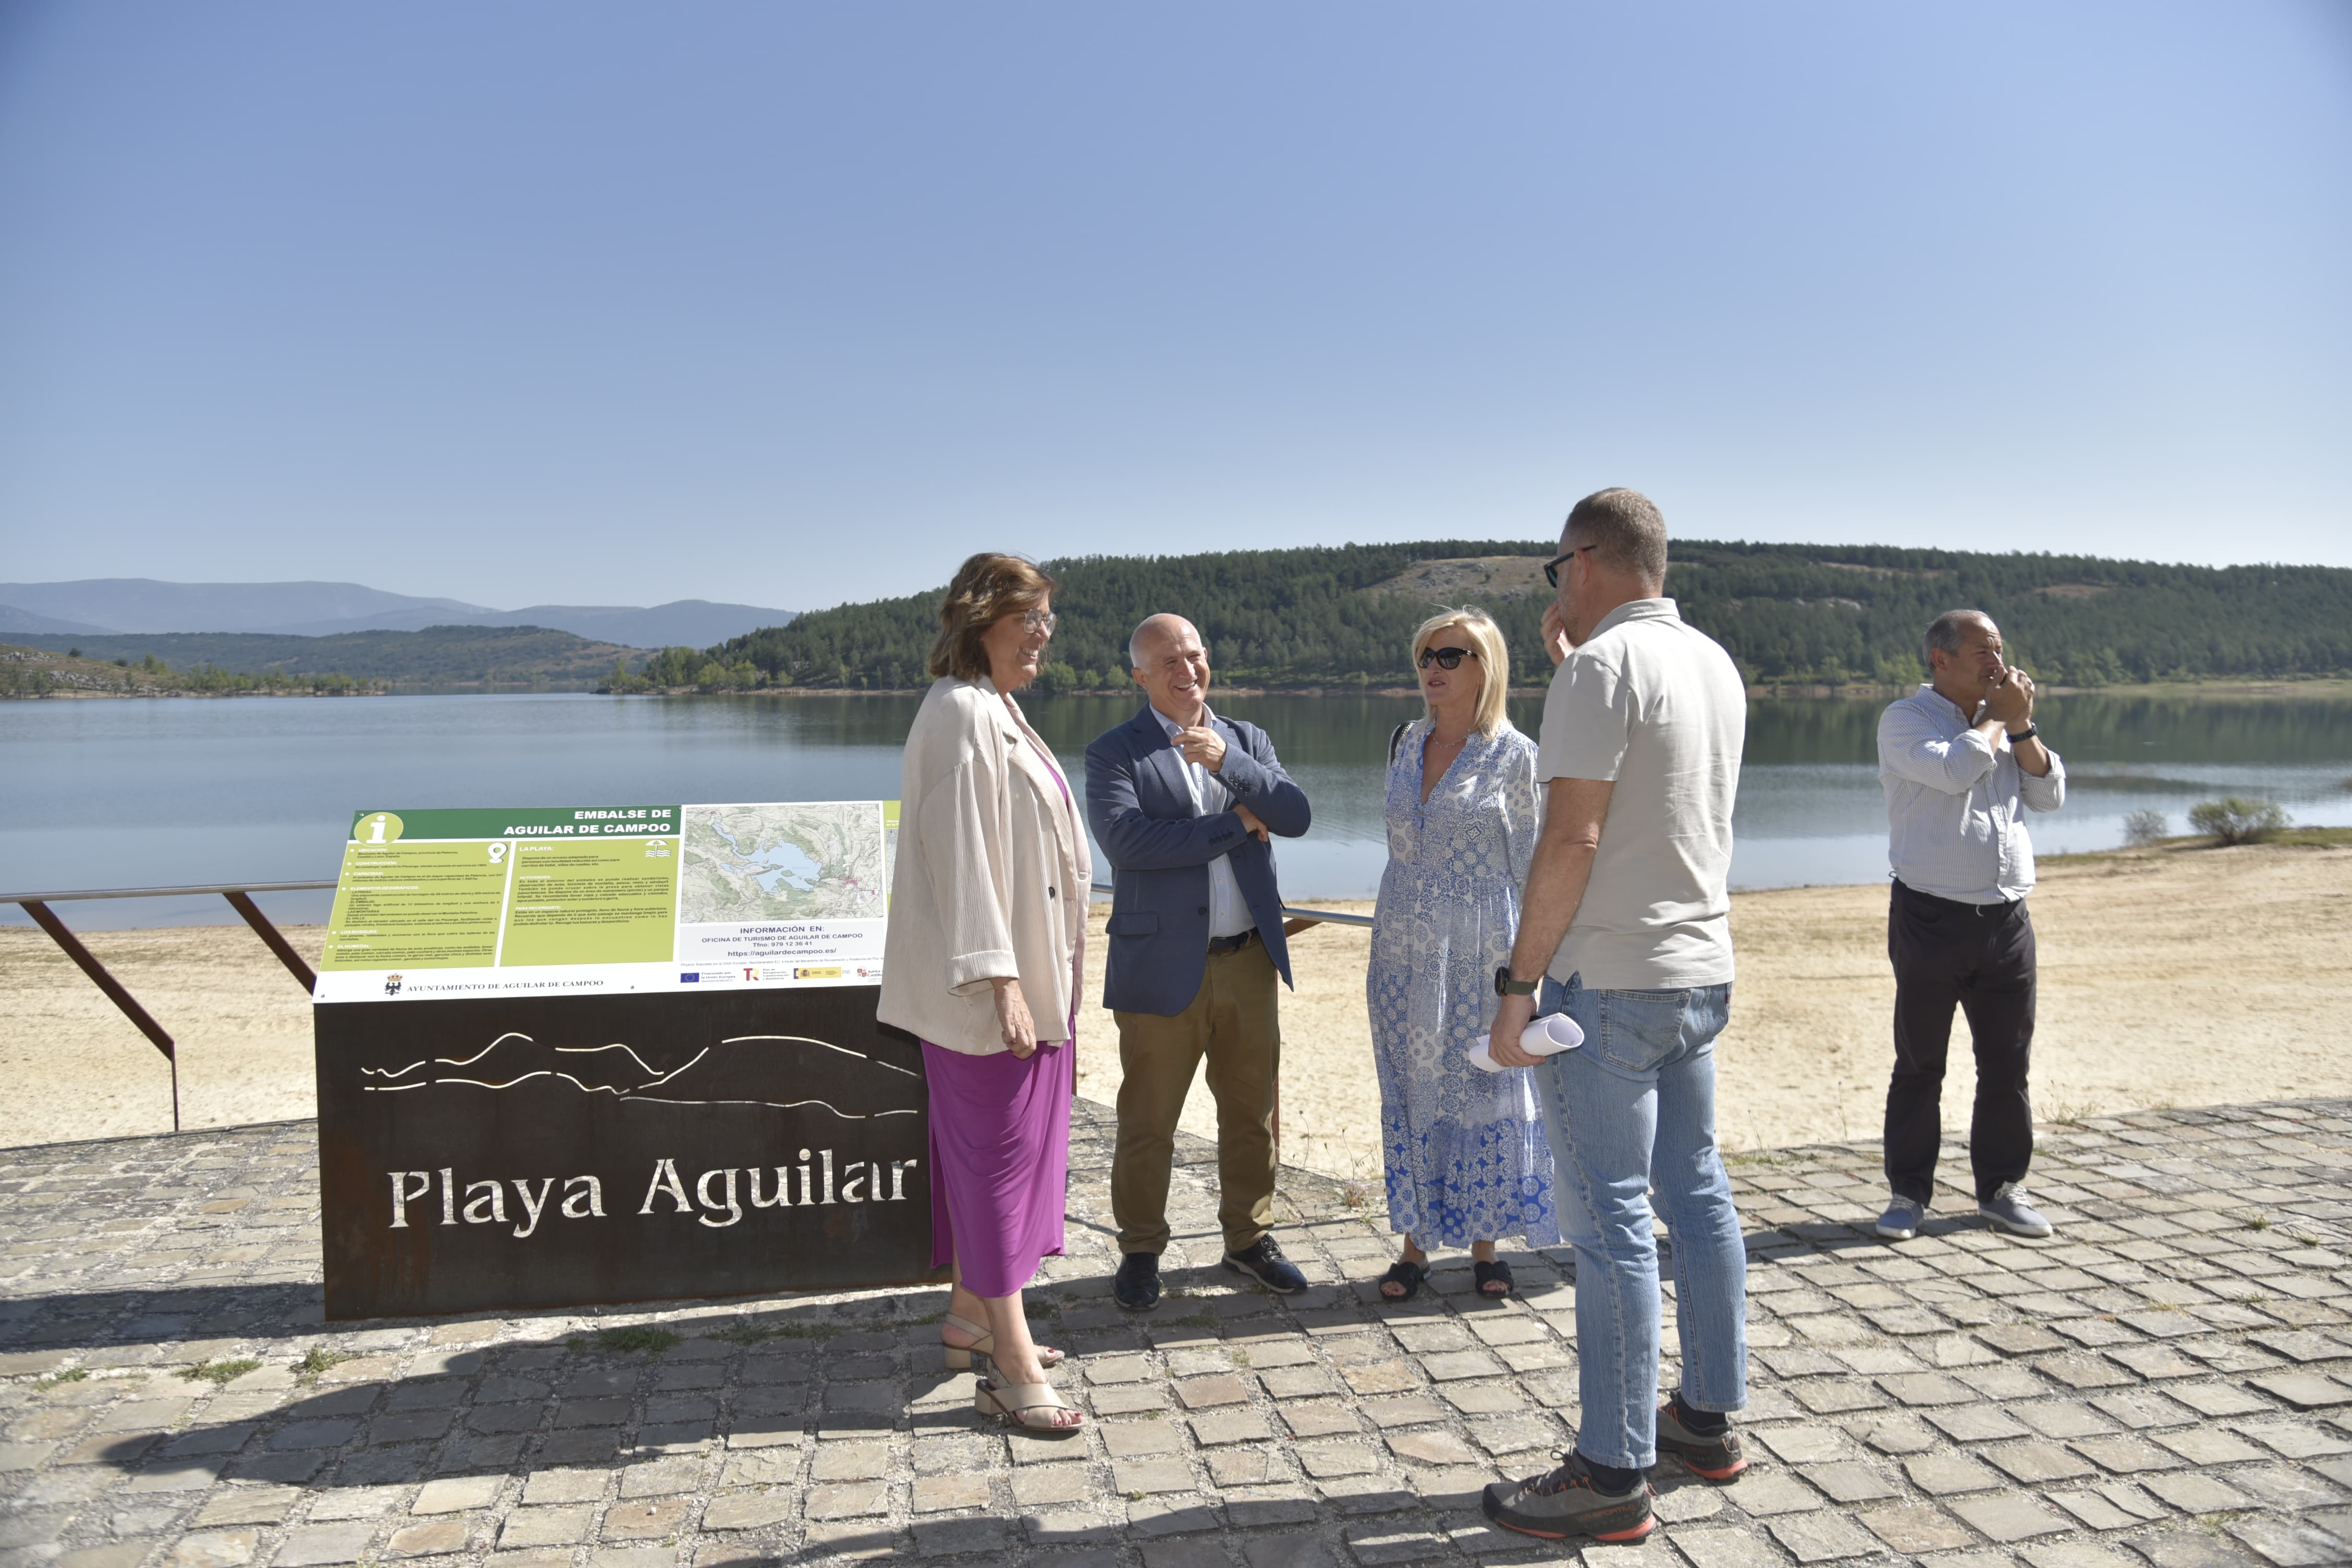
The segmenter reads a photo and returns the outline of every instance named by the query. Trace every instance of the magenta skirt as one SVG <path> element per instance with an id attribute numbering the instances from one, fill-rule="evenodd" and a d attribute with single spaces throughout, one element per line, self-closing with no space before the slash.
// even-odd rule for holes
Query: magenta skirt
<path id="1" fill-rule="evenodd" d="M 1007 1051 L 976 1057 L 921 1043 L 928 1085 L 933 1238 L 932 1259 L 936 1268 L 959 1260 L 965 1286 L 983 1298 L 1003 1298 L 1028 1284 L 1044 1257 L 1062 1255 L 1075 1052 L 1073 1040 L 1042 1045 L 1025 1062 Z"/>

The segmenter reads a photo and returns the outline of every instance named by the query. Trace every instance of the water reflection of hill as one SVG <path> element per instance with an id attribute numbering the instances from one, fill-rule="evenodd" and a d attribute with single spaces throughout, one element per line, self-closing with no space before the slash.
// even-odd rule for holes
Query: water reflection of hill
<path id="1" fill-rule="evenodd" d="M 2352 760 L 2352 700 L 2337 697 L 2200 697 L 2116 691 L 2044 697 L 2036 716 L 2054 734 L 2063 734 L 2069 762 L 2109 761 L 2138 765 L 2177 763 L 2250 764 Z M 1419 715 L 1422 704 L 1414 698 L 1271 696 L 1212 700 L 1219 711 L 1259 724 L 1274 738 L 1286 764 L 1378 766 L 1393 726 Z M 1874 762 L 1876 724 L 1890 698 L 1757 700 L 1749 702 L 1744 761 L 1751 764 Z M 1133 715 L 1140 700 L 1064 697 L 1024 702 L 1042 735 L 1059 754 L 1078 753 L 1101 731 Z M 1512 721 L 1532 736 L 1541 727 L 1542 700 L 1520 696 L 1508 703 Z M 879 710 L 892 699 L 868 699 L 877 736 L 910 715 L 883 721 Z M 856 709 L 861 700 L 834 700 L 837 708 Z M 846 724 L 851 713 L 829 716 Z"/>
<path id="2" fill-rule="evenodd" d="M 2325 762 L 2352 758 L 2352 702 L 2340 698 L 2207 698 L 2101 692 L 2047 697 L 2037 703 L 2037 721 L 2061 745 L 2069 763 L 2249 764 Z M 1744 761 L 1749 764 L 1875 761 L 1875 729 L 1888 698 L 1751 701 Z M 1539 704 L 1523 716 L 1514 701 L 1513 716 L 1525 729 L 1539 722 Z"/>

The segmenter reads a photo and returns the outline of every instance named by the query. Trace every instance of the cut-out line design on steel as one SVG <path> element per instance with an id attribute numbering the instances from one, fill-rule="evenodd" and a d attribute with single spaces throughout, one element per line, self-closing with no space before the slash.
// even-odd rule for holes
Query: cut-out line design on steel
<path id="1" fill-rule="evenodd" d="M 706 1046 L 679 1067 L 661 1073 L 624 1042 L 596 1047 L 546 1047 L 554 1052 L 592 1055 L 619 1049 L 642 1070 L 655 1076 L 635 1089 L 622 1085 L 592 1085 L 571 1074 L 550 1068 L 538 1068 L 500 1082 L 452 1076 L 438 1077 L 404 1083 L 362 1083 L 363 1093 L 400 1092 L 422 1088 L 463 1085 L 498 1092 L 541 1078 L 561 1079 L 583 1093 L 608 1093 L 616 1100 L 684 1106 L 760 1106 L 787 1110 L 816 1105 L 843 1120 L 871 1120 L 919 1113 L 918 1107 L 894 1108 L 867 1112 L 849 1112 L 819 1097 L 783 1100 L 752 1098 L 714 1098 L 683 1099 L 647 1092 L 672 1082 L 706 1059 L 713 1047 Z M 467 1068 L 483 1060 L 509 1040 L 538 1047 L 536 1038 L 520 1031 L 506 1031 L 472 1055 L 457 1058 L 422 1058 L 399 1068 L 360 1068 L 361 1077 L 396 1079 L 430 1067 Z M 863 1052 L 814 1037 L 796 1035 L 762 1034 L 722 1038 L 722 1046 L 773 1042 L 814 1046 L 919 1081 L 920 1075 Z"/>

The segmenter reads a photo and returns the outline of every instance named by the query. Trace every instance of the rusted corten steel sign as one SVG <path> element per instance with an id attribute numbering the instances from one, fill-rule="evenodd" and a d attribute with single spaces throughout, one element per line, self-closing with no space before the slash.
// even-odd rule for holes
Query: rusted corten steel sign
<path id="1" fill-rule="evenodd" d="M 316 1007 L 326 1316 L 333 1320 L 911 1283 L 932 1279 L 927 1104 L 919 1047 L 874 1023 L 875 987 L 602 997 L 535 996 L 326 1005 Z"/>

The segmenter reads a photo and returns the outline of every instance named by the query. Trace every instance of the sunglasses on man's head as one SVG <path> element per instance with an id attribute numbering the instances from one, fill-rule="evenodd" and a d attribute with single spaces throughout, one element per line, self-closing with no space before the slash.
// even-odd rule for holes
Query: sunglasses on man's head
<path id="1" fill-rule="evenodd" d="M 1559 568 L 1579 552 L 1596 548 L 1593 544 L 1589 543 L 1585 545 L 1576 546 L 1546 563 L 1543 568 L 1544 574 L 1549 584 L 1556 590 L 1559 585 Z"/>
<path id="2" fill-rule="evenodd" d="M 1433 663 L 1445 670 L 1456 669 L 1464 658 L 1478 658 L 1475 650 L 1454 647 L 1439 648 L 1426 648 L 1419 657 L 1418 667 L 1424 669 Z"/>

